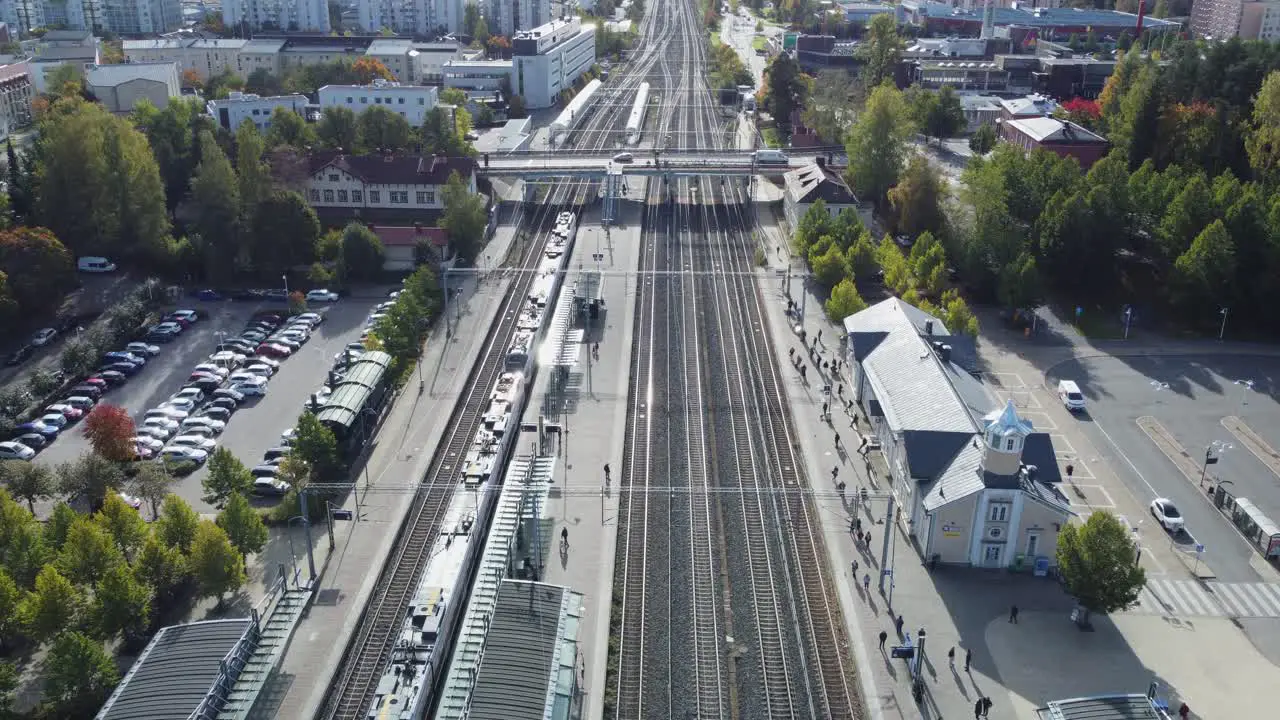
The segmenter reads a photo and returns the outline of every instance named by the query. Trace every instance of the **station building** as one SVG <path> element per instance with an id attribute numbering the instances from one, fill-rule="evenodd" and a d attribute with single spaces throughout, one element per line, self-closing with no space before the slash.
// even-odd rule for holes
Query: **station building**
<path id="1" fill-rule="evenodd" d="M 1003 568 L 1044 573 L 1054 565 L 1059 532 L 1073 515 L 1067 498 L 1058 487 L 1061 479 L 1051 438 L 1020 416 L 1011 401 L 1001 406 L 976 375 L 974 344 L 971 337 L 951 335 L 939 319 L 892 297 L 844 319 L 847 355 L 852 372 L 853 397 L 873 428 L 869 443 L 879 446 L 889 470 L 891 490 L 915 546 L 926 561 L 986 568 Z"/>

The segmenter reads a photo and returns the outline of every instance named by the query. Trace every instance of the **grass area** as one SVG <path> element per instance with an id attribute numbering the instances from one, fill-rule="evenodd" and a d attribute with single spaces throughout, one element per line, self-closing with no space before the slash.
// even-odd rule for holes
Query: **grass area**
<path id="1" fill-rule="evenodd" d="M 766 146 L 769 148 L 782 148 L 783 144 L 781 136 L 776 128 L 766 128 L 760 131 Z"/>
<path id="2" fill-rule="evenodd" d="M 752 37 L 752 46 L 754 50 L 763 51 L 767 49 L 767 37 L 757 35 Z"/>
<path id="3" fill-rule="evenodd" d="M 714 48 L 722 44 L 722 39 L 721 41 L 719 30 L 708 30 L 709 42 L 711 47 Z"/>

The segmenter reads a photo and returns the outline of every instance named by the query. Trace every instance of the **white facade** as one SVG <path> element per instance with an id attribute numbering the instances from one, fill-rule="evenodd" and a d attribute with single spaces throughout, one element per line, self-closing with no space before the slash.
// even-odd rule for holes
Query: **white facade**
<path id="1" fill-rule="evenodd" d="M 120 34 L 140 34 L 169 32 L 181 28 L 183 20 L 180 0 L 0 0 L 0 21 L 6 22 L 13 28 L 33 28 L 57 25 L 70 30 L 89 30 L 94 27 Z"/>
<path id="2" fill-rule="evenodd" d="M 512 41 L 513 51 L 512 92 L 523 97 L 527 108 L 544 108 L 554 105 L 559 94 L 590 69 L 595 62 L 595 25 L 582 25 L 576 17 L 568 21 L 557 20 L 534 29 L 515 34 Z"/>
<path id="3" fill-rule="evenodd" d="M 551 21 L 550 0 L 488 0 L 485 14 L 489 31 L 493 35 L 513 36 L 517 31 L 537 28 Z"/>
<path id="4" fill-rule="evenodd" d="M 164 108 L 171 99 L 180 96 L 179 70 L 176 63 L 170 62 L 153 63 L 133 63 L 91 66 L 85 69 L 85 87 L 110 111 L 117 114 L 131 113 L 140 101 L 146 100 L 158 108 Z"/>
<path id="5" fill-rule="evenodd" d="M 31 104 L 35 94 L 30 69 L 26 61 L 0 66 L 0 137 L 7 137 L 13 130 L 30 124 L 32 120 L 32 109 Z"/>
<path id="6" fill-rule="evenodd" d="M 408 86 L 395 83 L 377 82 L 370 86 L 336 85 L 323 86 L 318 90 L 319 102 L 322 109 L 329 107 L 345 107 L 359 114 L 372 107 L 381 106 L 402 116 L 413 126 L 421 126 L 428 112 L 436 106 L 438 99 L 438 88 L 431 86 Z"/>
<path id="7" fill-rule="evenodd" d="M 327 2 L 323 0 L 223 0 L 224 21 L 227 26 L 232 27 L 243 24 L 252 30 L 274 29 L 282 31 L 302 31 L 327 32 L 331 29 L 329 19 Z"/>
<path id="8" fill-rule="evenodd" d="M 367 56 L 378 60 L 390 70 L 398 81 L 410 84 L 419 82 L 418 75 L 419 66 L 418 53 L 411 40 L 403 39 L 374 40 L 366 52 Z"/>
<path id="9" fill-rule="evenodd" d="M 444 67 L 447 62 L 460 58 L 460 48 L 456 42 L 442 42 L 440 43 L 415 43 L 414 48 L 417 52 L 416 58 L 417 66 L 417 82 L 424 84 L 442 84 L 444 75 Z"/>
<path id="10" fill-rule="evenodd" d="M 359 0 L 357 6 L 360 27 L 367 32 L 376 33 L 387 28 L 398 33 L 431 36 L 439 34 L 456 33 L 462 31 L 464 0 Z"/>
<path id="11" fill-rule="evenodd" d="M 452 60 L 445 63 L 443 67 L 443 82 L 446 87 L 468 90 L 499 90 L 505 81 L 514 87 L 512 60 Z"/>
<path id="12" fill-rule="evenodd" d="M 228 98 L 219 100 L 212 100 L 207 103 L 206 110 L 220 126 L 234 132 L 247 120 L 251 121 L 259 130 L 264 132 L 268 129 L 271 117 L 276 108 L 283 107 L 303 116 L 308 102 L 306 96 L 298 94 L 292 95 L 262 97 L 255 94 L 232 92 Z"/>
<path id="13" fill-rule="evenodd" d="M 441 156 L 396 156 L 385 158 L 378 156 L 345 156 L 341 154 L 312 155 L 312 167 L 305 194 L 309 203 L 318 210 L 338 211 L 344 215 L 348 212 L 363 211 L 402 213 L 407 216 L 417 213 L 437 213 L 443 209 L 444 189 L 451 172 L 458 172 L 466 181 L 471 192 L 477 192 L 473 160 L 466 158 L 448 158 Z"/>

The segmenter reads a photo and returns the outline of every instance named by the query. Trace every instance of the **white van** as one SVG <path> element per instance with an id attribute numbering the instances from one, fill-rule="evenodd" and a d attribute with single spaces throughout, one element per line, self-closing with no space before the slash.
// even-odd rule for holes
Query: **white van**
<path id="1" fill-rule="evenodd" d="M 787 155 L 780 150 L 772 149 L 768 150 L 758 150 L 753 154 L 757 163 L 764 164 L 772 163 L 773 164 L 784 164 L 789 162 Z"/>
<path id="2" fill-rule="evenodd" d="M 79 258 L 77 265 L 79 271 L 91 273 L 107 273 L 114 272 L 117 268 L 117 266 L 104 257 L 87 256 Z"/>
<path id="3" fill-rule="evenodd" d="M 1078 386 L 1074 381 L 1068 380 L 1061 380 L 1058 385 L 1058 395 L 1065 408 L 1072 412 L 1084 410 L 1085 406 L 1085 400 Z"/>

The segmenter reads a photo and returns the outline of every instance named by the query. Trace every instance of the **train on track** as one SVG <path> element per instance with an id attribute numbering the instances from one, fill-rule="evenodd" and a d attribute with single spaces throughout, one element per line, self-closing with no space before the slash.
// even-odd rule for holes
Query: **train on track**
<path id="1" fill-rule="evenodd" d="M 448 670 L 448 662 L 467 604 L 467 599 L 483 550 L 502 475 L 516 442 L 531 383 L 536 377 L 536 349 L 545 336 L 564 278 L 577 230 L 577 215 L 569 211 L 561 212 L 536 264 L 536 277 L 521 308 L 513 336 L 506 349 L 504 370 L 491 390 L 481 427 L 457 469 L 457 488 L 448 507 L 395 644 L 390 662 L 379 680 L 367 718 L 393 720 L 424 717 L 432 705 L 436 688 Z"/>

